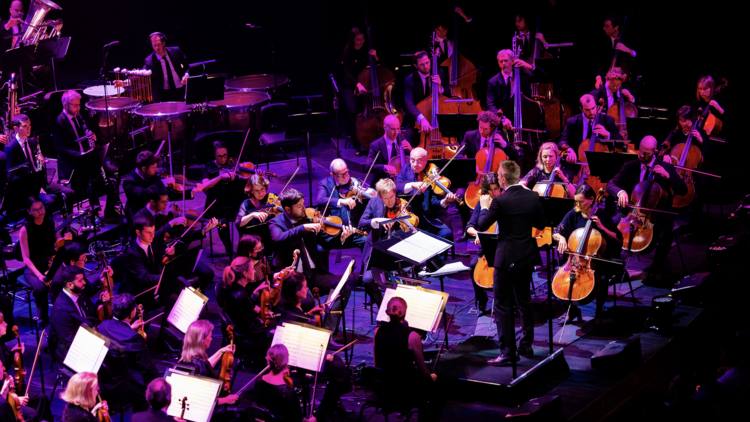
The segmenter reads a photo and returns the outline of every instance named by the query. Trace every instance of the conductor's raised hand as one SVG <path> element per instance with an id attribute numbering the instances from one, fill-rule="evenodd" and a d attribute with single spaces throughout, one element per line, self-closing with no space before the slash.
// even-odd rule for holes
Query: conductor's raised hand
<path id="1" fill-rule="evenodd" d="M 489 194 L 485 194 L 480 196 L 480 207 L 483 209 L 487 209 L 491 206 L 492 198 Z"/>

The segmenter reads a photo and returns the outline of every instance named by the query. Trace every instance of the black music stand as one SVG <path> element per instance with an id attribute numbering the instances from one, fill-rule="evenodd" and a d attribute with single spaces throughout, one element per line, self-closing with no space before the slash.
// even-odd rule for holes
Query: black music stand
<path id="1" fill-rule="evenodd" d="M 189 76 L 187 81 L 186 92 L 186 104 L 192 104 L 207 103 L 211 101 L 224 100 L 224 87 L 225 77 L 220 77 L 210 78 L 205 74 L 195 76 Z"/>
<path id="2" fill-rule="evenodd" d="M 27 208 L 26 199 L 31 193 L 38 195 L 41 189 L 47 186 L 46 174 L 42 171 L 37 171 L 25 175 L 14 180 L 8 182 L 2 207 L 1 212 L 5 214 L 8 222 L 19 221 L 14 218 L 16 214 L 21 213 Z M 13 171 L 18 171 L 24 168 L 28 169 L 28 163 L 14 168 L 9 173 Z"/>
<path id="3" fill-rule="evenodd" d="M 24 97 L 23 78 L 23 71 L 29 72 L 33 69 L 35 57 L 35 52 L 36 46 L 32 45 L 25 46 L 5 51 L 2 57 L 2 81 L 3 83 L 9 80 L 12 72 L 17 74 L 20 90 L 20 97 Z"/>
<path id="4" fill-rule="evenodd" d="M 462 142 L 464 134 L 469 130 L 477 127 L 477 114 L 438 114 L 437 117 L 441 135 L 445 137 L 453 138 L 457 139 L 459 143 Z"/>
<path id="5" fill-rule="evenodd" d="M 416 267 L 423 266 L 427 266 L 431 271 L 435 271 L 443 266 L 443 260 L 438 256 L 452 247 L 454 243 L 425 231 L 417 229 L 417 231 L 437 240 L 449 244 L 446 248 L 427 258 L 420 262 L 414 260 L 409 257 L 387 250 L 392 247 L 415 234 L 412 232 L 405 232 L 401 230 L 400 231 L 396 225 L 396 229 L 392 228 L 389 231 L 389 235 L 374 243 L 373 248 L 385 254 Z M 380 222 L 382 224 L 388 222 Z"/>
<path id="6" fill-rule="evenodd" d="M 476 158 L 460 158 L 456 157 L 451 163 L 441 174 L 451 181 L 451 189 L 454 193 L 459 188 L 468 186 L 468 184 L 476 180 Z M 447 159 L 439 159 L 435 160 L 429 160 L 430 163 L 435 163 L 439 168 L 443 168 L 449 160 Z"/>
<path id="7" fill-rule="evenodd" d="M 650 135 L 654 136 L 660 141 L 665 140 L 669 133 L 675 126 L 675 122 L 671 119 L 652 117 L 639 118 L 626 118 L 627 122 L 628 136 L 636 148 L 638 150 L 640 142 L 645 136 Z"/>
<path id="8" fill-rule="evenodd" d="M 586 156 L 589 167 L 589 171 L 591 175 L 599 177 L 602 182 L 609 182 L 619 171 L 624 163 L 638 159 L 638 155 L 634 154 L 605 152 L 587 151 Z"/>
<path id="9" fill-rule="evenodd" d="M 306 114 L 295 114 L 288 116 L 286 135 L 286 139 L 302 138 L 306 138 L 306 160 L 308 171 L 309 193 L 308 202 L 310 206 L 314 206 L 313 202 L 314 198 L 312 194 L 312 178 L 313 170 L 311 156 L 310 136 L 314 134 L 321 134 L 329 132 L 329 116 L 327 112 L 313 112 L 309 107 Z"/>
<path id="10" fill-rule="evenodd" d="M 57 90 L 56 78 L 55 61 L 62 61 L 66 55 L 71 41 L 71 37 L 65 37 L 63 38 L 52 38 L 43 40 L 38 43 L 36 51 L 36 55 L 34 65 L 43 65 L 49 63 L 52 69 L 52 76 L 55 90 Z"/>

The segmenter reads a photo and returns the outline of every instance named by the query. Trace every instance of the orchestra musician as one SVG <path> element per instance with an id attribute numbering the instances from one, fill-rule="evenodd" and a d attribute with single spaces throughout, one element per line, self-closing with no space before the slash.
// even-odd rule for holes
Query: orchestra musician
<path id="1" fill-rule="evenodd" d="M 22 47 L 20 41 L 28 27 L 25 17 L 25 9 L 22 1 L 16 0 L 11 2 L 9 11 L 10 15 L 9 19 L 2 22 L 2 27 L 0 27 L 0 39 L 3 39 L 3 50 L 18 48 Z M 46 92 L 55 91 L 52 67 L 48 64 L 34 66 L 30 72 L 24 72 L 23 81 L 28 87 L 26 92 L 35 92 L 39 90 Z M 5 41 L 7 38 L 10 42 Z"/>
<path id="2" fill-rule="evenodd" d="M 270 347 L 266 354 L 266 361 L 270 371 L 255 382 L 254 391 L 257 404 L 268 410 L 273 415 L 275 420 L 283 422 L 317 422 L 316 417 L 304 418 L 297 394 L 293 387 L 287 386 L 284 377 L 289 375 L 289 359 L 288 350 L 284 344 L 279 343 Z"/>
<path id="3" fill-rule="evenodd" d="M 657 172 L 654 180 L 668 195 L 666 211 L 670 211 L 673 195 L 685 195 L 687 191 L 687 186 L 677 173 L 673 165 L 666 162 L 656 162 L 657 139 L 652 136 L 646 136 L 640 141 L 638 159 L 624 163 L 619 171 L 607 184 L 606 190 L 609 195 L 616 198 L 621 211 L 613 218 L 616 224 L 627 215 L 630 197 L 634 187 L 648 176 L 650 171 Z M 665 280 L 664 265 L 668 254 L 672 246 L 672 232 L 674 228 L 674 215 L 658 212 L 652 212 L 651 216 L 653 220 L 653 240 L 649 249 L 656 247 L 652 266 L 647 271 L 647 276 L 643 283 L 658 284 Z M 627 249 L 627 244 L 623 244 L 623 248 Z"/>
<path id="4" fill-rule="evenodd" d="M 66 389 L 61 393 L 60 398 L 67 403 L 63 411 L 62 418 L 62 422 L 99 422 L 99 419 L 95 416 L 100 406 L 109 411 L 106 401 L 97 403 L 97 397 L 99 390 L 98 378 L 96 374 L 89 372 L 78 372 L 69 379 Z"/>
<path id="5" fill-rule="evenodd" d="M 474 272 L 480 258 L 484 255 L 479 238 L 477 228 L 479 221 L 479 217 L 481 213 L 481 204 L 478 202 L 472 213 L 471 218 L 466 226 L 466 234 L 474 238 L 474 243 L 479 246 L 477 253 L 472 259 L 470 263 L 470 274 L 475 296 L 476 305 L 480 314 L 485 314 L 488 297 L 486 290 L 476 283 L 474 277 Z M 493 199 L 502 193 L 499 183 L 497 172 L 491 172 L 484 175 L 482 179 L 482 192 L 486 192 Z"/>
<path id="6" fill-rule="evenodd" d="M 262 318 L 260 305 L 261 301 L 260 297 L 263 290 L 269 288 L 269 283 L 255 280 L 256 273 L 252 259 L 247 257 L 237 257 L 224 269 L 222 281 L 224 289 L 228 292 L 225 303 L 222 307 L 226 312 L 234 327 L 235 335 L 239 334 L 243 336 L 243 342 L 236 341 L 236 343 L 246 345 L 247 350 L 257 355 L 263 353 L 270 344 Z"/>
<path id="7" fill-rule="evenodd" d="M 543 82 L 549 79 L 549 75 L 541 68 L 520 59 L 513 59 L 513 51 L 506 49 L 499 51 L 497 55 L 498 64 L 500 68 L 500 72 L 494 76 L 488 81 L 486 106 L 489 111 L 499 114 L 502 112 L 502 106 L 512 97 L 513 83 L 513 71 L 515 67 L 520 67 L 525 68 L 520 72 L 521 84 L 521 90 L 524 95 L 529 96 L 532 82 Z M 512 129 L 511 121 L 503 117 L 503 126 L 507 129 Z"/>
<path id="8" fill-rule="evenodd" d="M 274 213 L 256 209 L 270 204 L 268 192 L 269 182 L 263 175 L 253 174 L 248 180 L 244 190 L 248 198 L 244 200 L 241 204 L 235 220 L 235 225 L 238 231 L 241 236 L 252 235 L 257 235 L 262 240 L 264 244 L 270 244 L 271 239 L 268 220 L 273 217 Z M 270 248 L 265 251 L 266 256 L 270 257 L 274 252 Z M 239 246 L 237 252 L 237 256 L 244 256 L 239 254 Z"/>
<path id="9" fill-rule="evenodd" d="M 561 255 L 568 251 L 568 240 L 574 230 L 586 227 L 587 220 L 591 219 L 593 228 L 599 231 L 606 242 L 606 247 L 598 253 L 599 257 L 606 260 L 619 259 L 622 246 L 622 234 L 618 229 L 611 216 L 603 207 L 599 207 L 595 215 L 591 215 L 592 206 L 597 194 L 589 185 L 583 184 L 576 189 L 574 198 L 575 204 L 573 209 L 567 213 L 559 225 L 554 228 L 552 237 L 557 243 L 557 250 Z M 598 293 L 594 293 L 596 298 L 595 324 L 601 324 L 603 307 L 607 296 L 609 280 L 621 269 L 619 265 L 604 261 L 593 261 L 597 283 Z M 581 322 L 581 310 L 573 303 L 567 316 L 567 322 L 572 322 L 576 319 Z"/>
<path id="10" fill-rule="evenodd" d="M 62 261 L 59 268 L 58 267 L 51 279 L 49 290 L 50 300 L 54 303 L 56 299 L 65 286 L 62 277 L 63 269 L 70 266 L 75 266 L 83 269 L 88 259 L 85 246 L 77 241 L 72 241 L 67 243 L 57 252 L 56 257 L 59 255 Z M 92 283 L 84 276 L 86 283 L 82 296 L 90 301 L 99 291 L 101 280 L 106 275 L 113 276 L 114 272 L 109 266 L 102 270 L 101 276 Z"/>
<path id="11" fill-rule="evenodd" d="M 347 165 L 344 160 L 337 158 L 329 164 L 330 176 L 319 181 L 316 197 L 316 203 L 321 207 L 327 207 L 331 216 L 341 217 L 342 225 L 356 227 L 365 205 L 355 197 L 345 198 L 346 194 L 352 186 L 353 182 Z M 365 237 L 355 234 L 348 237 L 346 242 L 338 242 L 338 236 L 332 236 L 323 232 L 319 237 L 319 241 L 325 249 L 345 249 L 356 247 L 362 250 L 365 242 Z M 329 204 L 329 196 L 331 199 Z"/>
<path id="12" fill-rule="evenodd" d="M 514 18 L 515 24 L 515 29 L 517 33 L 521 38 L 521 52 L 520 57 L 526 61 L 530 61 L 533 57 L 535 46 L 535 40 L 539 40 L 543 43 L 545 50 L 548 43 L 546 41 L 543 33 L 538 33 L 529 26 L 529 18 L 531 15 L 527 14 L 525 10 L 516 14 Z"/>
<path id="13" fill-rule="evenodd" d="M 622 138 L 616 125 L 614 118 L 602 112 L 600 118 L 604 121 L 592 128 L 597 108 L 597 103 L 592 94 L 585 94 L 580 99 L 580 105 L 581 113 L 567 119 L 566 123 L 557 146 L 567 145 L 567 150 L 566 161 L 570 163 L 574 163 L 578 161 L 577 152 L 578 148 L 582 142 L 590 137 L 592 132 L 598 135 L 603 140 L 621 140 Z"/>
<path id="14" fill-rule="evenodd" d="M 369 56 L 372 55 L 376 61 L 379 61 L 376 50 L 364 48 L 366 39 L 364 34 L 359 28 L 355 27 L 350 30 L 347 41 L 343 51 L 341 63 L 343 67 L 344 77 L 342 87 L 339 91 L 343 107 L 343 116 L 346 123 L 345 129 L 345 133 L 351 136 L 355 136 L 355 117 L 357 113 L 357 103 L 356 96 L 366 92 L 366 88 L 362 84 L 358 82 L 358 77 L 362 70 L 368 67 L 369 63 Z"/>
<path id="15" fill-rule="evenodd" d="M 453 52 L 453 41 L 447 38 L 448 34 L 448 25 L 442 20 L 437 20 L 434 27 L 435 37 L 435 46 L 438 57 L 438 63 L 443 63 L 443 61 L 451 57 Z"/>
<path id="16" fill-rule="evenodd" d="M 575 188 L 571 182 L 573 175 L 572 169 L 567 166 L 563 166 L 563 168 L 555 167 L 558 156 L 560 153 L 556 144 L 552 142 L 545 142 L 540 148 L 537 154 L 536 165 L 518 183 L 532 190 L 537 183 L 548 180 L 553 172 L 555 172 L 555 181 L 560 182 L 569 183 L 565 187 L 569 198 L 575 197 Z"/>
<path id="17" fill-rule="evenodd" d="M 605 16 L 603 30 L 607 37 L 602 37 L 598 47 L 595 64 L 595 88 L 599 88 L 603 83 L 602 77 L 610 68 L 615 49 L 625 54 L 618 54 L 619 62 L 614 65 L 622 68 L 621 61 L 629 62 L 636 58 L 636 51 L 630 48 L 622 42 L 616 43 L 620 33 L 622 23 L 622 19 L 612 14 Z"/>
<path id="18" fill-rule="evenodd" d="M 12 124 L 16 132 L 15 137 L 5 146 L 6 162 L 6 167 L 8 174 L 8 181 L 12 182 L 31 173 L 44 172 L 46 168 L 40 168 L 39 163 L 43 158 L 39 149 L 39 143 L 37 138 L 30 137 L 31 131 L 31 122 L 28 116 L 24 114 L 18 114 L 13 117 Z M 52 204 L 65 203 L 67 212 L 71 213 L 73 208 L 75 193 L 72 189 L 58 183 L 47 181 L 47 177 L 43 177 L 44 182 L 43 189 L 44 193 L 39 193 L 39 197 L 47 208 L 51 208 Z"/>
<path id="19" fill-rule="evenodd" d="M 384 120 L 384 135 L 371 143 L 369 147 L 369 151 L 366 164 L 367 169 L 372 166 L 371 174 L 366 182 L 371 186 L 376 184 L 380 179 L 391 177 L 395 177 L 398 173 L 395 167 L 389 165 L 390 160 L 394 158 L 398 158 L 401 153 L 408 155 L 413 148 L 407 140 L 402 138 L 400 144 L 398 141 L 398 136 L 401 130 L 401 125 L 396 115 L 387 115 Z"/>
<path id="20" fill-rule="evenodd" d="M 429 186 L 419 180 L 419 176 L 425 169 L 427 165 L 427 151 L 422 148 L 414 148 L 410 155 L 410 165 L 402 168 L 395 181 L 398 195 L 412 195 L 415 190 L 419 192 L 412 202 L 414 214 L 420 218 L 418 228 L 448 240 L 453 241 L 453 231 L 438 218 L 438 210 L 447 208 L 449 204 L 457 200 L 456 194 L 448 193 L 441 199 L 435 194 Z"/>
<path id="21" fill-rule="evenodd" d="M 174 422 L 175 420 L 166 413 L 172 401 L 172 390 L 171 385 L 165 378 L 156 378 L 149 383 L 146 389 L 146 400 L 150 406 L 148 410 L 133 414 L 131 422 Z"/>
<path id="22" fill-rule="evenodd" d="M 719 92 L 714 99 L 711 99 L 717 89 L 717 85 L 714 79 L 709 75 L 705 75 L 698 79 L 696 94 L 696 99 L 691 105 L 696 112 L 699 108 L 705 110 L 706 106 L 710 107 L 710 111 L 713 115 L 721 120 L 723 124 L 722 132 L 726 130 L 727 121 L 731 118 L 730 110 L 723 92 Z"/>
<path id="23" fill-rule="evenodd" d="M 101 384 L 106 386 L 105 391 L 110 395 L 102 398 L 118 397 L 118 401 L 132 404 L 134 412 L 146 411 L 148 404 L 144 398 L 147 383 L 162 376 L 154 364 L 145 339 L 137 331 L 141 324 L 138 317 L 136 300 L 132 294 L 122 293 L 114 296 L 112 300 L 112 319 L 101 322 L 97 331 L 112 341 L 108 352 L 104 359 L 105 369 L 99 371 Z M 134 377 L 133 373 L 139 373 L 143 383 Z"/>
<path id="24" fill-rule="evenodd" d="M 635 97 L 623 85 L 627 77 L 624 71 L 618 67 L 614 67 L 606 73 L 605 82 L 602 86 L 591 91 L 590 94 L 594 97 L 595 103 L 599 103 L 600 100 L 604 100 L 605 110 L 610 109 L 613 105 L 618 103 L 620 95 L 623 95 L 625 100 L 631 103 L 635 103 Z"/>
<path id="25" fill-rule="evenodd" d="M 3 26 L 0 29 L 0 37 L 4 39 L 5 38 L 12 35 L 11 43 L 7 47 L 6 49 L 12 49 L 18 47 L 18 42 L 22 36 L 27 26 L 25 22 L 25 10 L 23 2 L 19 0 L 16 0 L 11 2 L 9 10 L 10 15 L 8 19 L 2 22 Z"/>
<path id="26" fill-rule="evenodd" d="M 671 146 L 675 146 L 682 143 L 684 144 L 691 132 L 693 136 L 691 143 L 699 148 L 703 158 L 703 162 L 699 169 L 710 173 L 713 171 L 717 153 L 717 143 L 711 140 L 705 131 L 702 127 L 692 129 L 693 124 L 699 117 L 696 109 L 686 105 L 680 108 L 676 113 L 678 124 L 678 129 L 672 137 L 670 141 Z M 695 191 L 695 196 L 691 206 L 690 224 L 693 230 L 699 230 L 703 225 L 699 224 L 703 218 L 703 207 L 706 202 L 707 186 L 711 178 L 695 172 L 693 176 Z M 679 156 L 674 157 L 679 160 Z"/>
<path id="27" fill-rule="evenodd" d="M 413 63 L 416 71 L 405 78 L 404 83 L 404 94 L 405 112 L 403 122 L 403 127 L 407 128 L 405 137 L 413 147 L 419 144 L 419 138 L 417 132 L 414 128 L 415 124 L 419 126 L 419 131 L 423 132 L 427 132 L 432 129 L 429 120 L 418 110 L 417 105 L 423 100 L 431 95 L 431 84 L 434 82 L 438 83 L 440 88 L 440 94 L 443 94 L 448 88 L 449 80 L 440 68 L 437 75 L 431 77 L 431 62 L 430 55 L 425 51 L 418 51 L 413 58 Z"/>
<path id="28" fill-rule="evenodd" d="M 125 193 L 127 201 L 125 206 L 128 218 L 132 225 L 134 215 L 145 206 L 159 188 L 154 185 L 160 181 L 157 175 L 159 158 L 150 151 L 142 151 L 137 155 L 135 169 L 122 179 L 122 187 Z M 163 186 L 174 185 L 175 181 L 173 177 L 167 177 L 161 180 Z"/>
<path id="29" fill-rule="evenodd" d="M 272 274 L 270 266 L 266 261 L 267 253 L 261 238 L 257 235 L 243 235 L 238 243 L 236 255 L 239 257 L 244 257 L 251 258 L 253 261 L 255 274 L 252 280 L 259 282 L 265 279 L 266 275 L 270 278 Z"/>
<path id="30" fill-rule="evenodd" d="M 184 216 L 175 216 L 173 211 L 167 212 L 169 205 L 168 197 L 169 193 L 162 184 L 156 183 L 149 189 L 148 193 L 149 197 L 146 205 L 134 215 L 134 220 L 140 216 L 146 216 L 150 215 L 155 220 L 155 235 L 163 237 L 166 232 L 171 236 L 175 236 L 174 229 L 175 226 L 182 226 L 187 228 L 188 222 Z"/>
<path id="31" fill-rule="evenodd" d="M 501 355 L 489 361 L 489 365 L 505 365 L 519 359 L 516 353 L 513 307 L 514 298 L 521 317 L 522 335 L 517 353 L 524 356 L 530 356 L 534 353 L 531 346 L 533 339 L 534 321 L 531 306 L 530 284 L 532 280 L 533 265 L 540 262 L 536 241 L 529 235 L 533 227 L 542 230 L 546 224 L 538 194 L 519 184 L 520 168 L 515 162 L 507 160 L 501 163 L 498 175 L 500 187 L 504 189 L 504 193 L 493 200 L 489 194 L 480 197 L 481 209 L 477 231 L 487 231 L 493 223 L 497 223 L 499 234 L 494 264 L 493 306 L 501 345 Z"/>
<path id="32" fill-rule="evenodd" d="M 145 62 L 143 69 L 152 70 L 151 85 L 151 91 L 153 95 L 154 102 L 167 102 L 172 101 L 181 102 L 185 102 L 185 88 L 189 74 L 188 62 L 185 55 L 179 47 L 166 47 L 166 43 L 167 39 L 166 35 L 160 32 L 155 32 L 149 35 L 149 42 L 154 51 L 145 58 Z"/>

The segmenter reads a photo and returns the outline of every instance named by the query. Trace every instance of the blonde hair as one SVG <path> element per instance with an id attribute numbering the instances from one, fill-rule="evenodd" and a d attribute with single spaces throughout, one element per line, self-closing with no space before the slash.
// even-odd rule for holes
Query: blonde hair
<path id="1" fill-rule="evenodd" d="M 395 183 L 392 179 L 388 178 L 380 179 L 376 184 L 375 188 L 379 197 L 391 191 L 395 191 L 396 187 Z"/>
<path id="2" fill-rule="evenodd" d="M 265 358 L 268 366 L 270 367 L 270 371 L 275 375 L 278 374 L 287 367 L 288 363 L 288 351 L 287 347 L 283 344 L 279 343 L 270 347 L 268 350 Z"/>
<path id="3" fill-rule="evenodd" d="M 554 152 L 556 159 L 559 154 L 559 150 L 557 144 L 550 142 L 545 142 L 540 146 L 537 156 L 536 163 L 536 167 L 540 169 L 540 170 L 544 170 L 544 166 L 542 160 L 542 156 L 545 150 L 549 150 Z"/>
<path id="4" fill-rule="evenodd" d="M 96 405 L 98 390 L 98 381 L 97 374 L 89 372 L 80 372 L 71 377 L 64 392 L 60 396 L 65 402 L 79 406 L 86 409 L 90 409 Z"/>
<path id="5" fill-rule="evenodd" d="M 211 335 L 214 327 L 212 323 L 206 320 L 197 320 L 189 325 L 183 341 L 183 348 L 181 358 L 182 362 L 191 363 L 196 357 L 202 360 L 207 360 L 208 358 L 203 343 L 207 337 Z"/>
<path id="6" fill-rule="evenodd" d="M 234 282 L 244 277 L 244 273 L 254 266 L 251 258 L 242 256 L 234 259 L 229 266 L 225 267 L 222 278 L 225 288 L 229 288 Z"/>

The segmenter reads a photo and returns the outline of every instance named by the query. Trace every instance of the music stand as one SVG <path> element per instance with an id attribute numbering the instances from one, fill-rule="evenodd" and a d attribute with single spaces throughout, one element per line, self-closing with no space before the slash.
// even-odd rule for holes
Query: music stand
<path id="1" fill-rule="evenodd" d="M 462 142 L 464 134 L 469 130 L 466 128 L 473 128 L 477 126 L 476 120 L 477 118 L 477 114 L 438 114 L 437 117 L 441 135 L 444 137 L 454 138 L 458 139 L 458 143 Z"/>
<path id="2" fill-rule="evenodd" d="M 17 213 L 22 212 L 27 208 L 26 199 L 31 194 L 38 195 L 41 189 L 47 186 L 46 174 L 41 170 L 36 172 L 32 172 L 16 179 L 8 182 L 4 200 L 0 211 L 6 215 L 8 222 L 19 221 L 13 219 Z M 14 169 L 28 168 L 19 166 Z"/>
<path id="3" fill-rule="evenodd" d="M 21 91 L 20 96 L 24 96 L 23 87 L 23 72 L 25 71 L 29 72 L 33 69 L 36 46 L 34 45 L 25 46 L 5 51 L 2 57 L 2 81 L 3 83 L 9 80 L 11 73 L 16 73 L 18 78 L 19 86 Z"/>
<path id="4" fill-rule="evenodd" d="M 627 162 L 638 159 L 638 155 L 634 154 L 605 152 L 587 151 L 586 156 L 589 167 L 589 171 L 591 175 L 599 177 L 601 181 L 605 183 L 610 181 L 619 171 L 623 165 Z"/>
<path id="5" fill-rule="evenodd" d="M 188 77 L 186 88 L 186 104 L 192 104 L 207 103 L 211 101 L 224 100 L 224 87 L 225 77 L 220 77 L 210 78 L 205 74 L 201 75 L 193 76 Z"/>
<path id="6" fill-rule="evenodd" d="M 457 157 L 452 162 L 443 172 L 442 175 L 449 179 L 452 185 L 451 189 L 455 194 L 455 190 L 461 187 L 466 187 L 470 183 L 476 180 L 476 158 L 461 158 Z M 429 160 L 430 163 L 435 163 L 439 168 L 443 168 L 449 160 L 447 159 L 439 159 L 435 160 Z"/>
<path id="7" fill-rule="evenodd" d="M 52 38 L 43 40 L 38 43 L 36 51 L 36 55 L 34 65 L 43 65 L 49 63 L 51 64 L 54 89 L 57 90 L 56 78 L 55 61 L 62 61 L 66 55 L 71 41 L 71 37 L 66 37 L 62 38 Z"/>
<path id="8" fill-rule="evenodd" d="M 639 117 L 637 118 L 626 118 L 627 122 L 628 136 L 636 149 L 638 149 L 640 142 L 645 136 L 650 135 L 654 136 L 659 140 L 665 140 L 670 131 L 674 128 L 675 124 L 671 119 L 655 117 Z"/>
<path id="9" fill-rule="evenodd" d="M 405 262 L 414 266 L 423 266 L 427 265 L 432 271 L 435 271 L 444 265 L 439 256 L 455 244 L 434 234 L 417 229 L 417 232 L 421 233 L 447 245 L 441 250 L 436 252 L 430 256 L 425 258 L 420 261 L 415 261 L 410 257 L 388 250 L 397 244 L 402 242 L 416 234 L 412 232 L 408 233 L 400 230 L 393 230 L 392 227 L 390 235 L 374 243 L 373 248 L 383 253 Z M 380 223 L 382 224 L 388 223 L 387 221 Z"/>
<path id="10" fill-rule="evenodd" d="M 327 112 L 313 112 L 309 107 L 306 114 L 295 114 L 288 116 L 286 135 L 286 139 L 292 139 L 305 137 L 306 143 L 306 162 L 308 170 L 309 193 L 308 200 L 309 206 L 313 206 L 312 183 L 312 177 L 313 171 L 311 155 L 310 137 L 314 134 L 321 134 L 329 132 L 329 117 Z"/>

